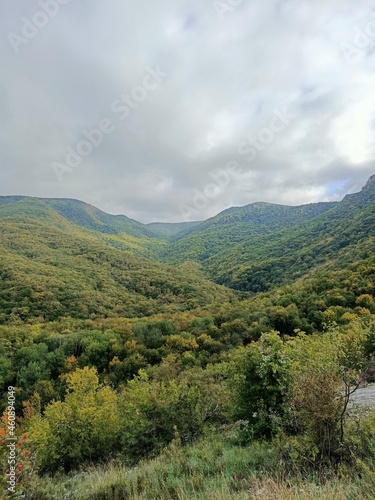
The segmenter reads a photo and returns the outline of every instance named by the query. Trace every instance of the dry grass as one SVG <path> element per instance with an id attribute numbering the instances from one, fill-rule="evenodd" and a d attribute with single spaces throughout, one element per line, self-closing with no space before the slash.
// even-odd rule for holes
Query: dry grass
<path id="1" fill-rule="evenodd" d="M 247 448 L 225 445 L 217 441 L 203 442 L 184 449 L 173 446 L 157 459 L 146 461 L 133 468 L 128 468 L 118 463 L 110 463 L 104 466 L 94 467 L 69 477 L 41 478 L 34 476 L 24 486 L 24 496 L 18 497 L 27 500 L 209 500 L 278 500 L 343 500 L 372 499 L 375 488 L 375 476 L 369 467 L 364 467 L 361 480 L 348 477 L 341 479 L 335 476 L 328 478 L 323 475 L 314 477 L 304 477 L 299 474 L 288 475 L 278 463 L 274 452 L 265 444 L 255 443 Z"/>

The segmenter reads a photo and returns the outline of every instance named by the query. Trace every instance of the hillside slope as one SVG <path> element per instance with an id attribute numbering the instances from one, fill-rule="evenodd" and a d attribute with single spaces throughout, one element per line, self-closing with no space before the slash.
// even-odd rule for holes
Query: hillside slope
<path id="1" fill-rule="evenodd" d="M 165 240 L 150 230 L 143 224 L 128 218 L 123 215 L 111 215 L 81 201 L 68 199 L 47 199 L 16 196 L 0 197 L 0 219 L 13 220 L 18 221 L 24 218 L 47 222 L 57 227 L 72 231 L 78 230 L 116 248 L 128 251 L 136 255 L 148 257 L 153 257 L 155 252 L 160 250 L 167 244 Z"/>
<path id="2" fill-rule="evenodd" d="M 266 235 L 261 235 L 248 242 L 234 246 L 230 249 L 210 257 L 204 264 L 208 275 L 217 282 L 236 289 L 254 292 L 264 291 L 272 287 L 293 281 L 315 267 L 323 264 L 334 269 L 342 268 L 350 263 L 373 255 L 375 247 L 375 176 L 372 176 L 361 192 L 348 195 L 332 209 L 303 224 Z"/>
<path id="3" fill-rule="evenodd" d="M 113 242 L 108 241 L 105 234 L 87 229 L 70 222 L 42 200 L 27 199 L 10 203 L 3 203 L 0 207 L 0 324 L 12 321 L 35 319 L 52 320 L 67 316 L 83 318 L 95 317 L 148 315 L 167 310 L 184 310 L 207 303 L 228 300 L 234 296 L 232 292 L 214 284 L 200 275 L 198 271 L 193 272 L 182 269 L 176 269 L 113 247 Z"/>
<path id="4" fill-rule="evenodd" d="M 175 241 L 163 250 L 161 255 L 163 260 L 173 263 L 179 263 L 189 259 L 202 262 L 216 254 L 229 249 L 237 244 L 250 241 L 260 235 L 272 233 L 283 228 L 289 228 L 318 216 L 334 207 L 336 203 L 321 203 L 299 206 L 286 206 L 267 203 L 254 203 L 243 207 L 234 207 L 226 210 L 200 224 L 189 231 L 176 236 Z"/>
<path id="5" fill-rule="evenodd" d="M 292 282 L 317 268 L 339 269 L 372 256 L 375 248 L 375 175 L 359 193 L 348 195 L 339 203 L 321 203 L 295 207 L 257 203 L 240 208 L 232 208 L 186 231 L 186 225 L 180 226 L 181 232 L 174 235 L 171 241 L 158 236 L 145 225 L 122 216 L 112 216 L 84 203 L 73 200 L 43 199 L 23 197 L 0 197 L 0 322 L 36 319 L 52 320 L 67 316 L 83 318 L 114 316 L 141 316 L 167 311 L 179 311 L 213 303 L 231 300 L 236 296 L 234 290 L 257 293 Z"/>

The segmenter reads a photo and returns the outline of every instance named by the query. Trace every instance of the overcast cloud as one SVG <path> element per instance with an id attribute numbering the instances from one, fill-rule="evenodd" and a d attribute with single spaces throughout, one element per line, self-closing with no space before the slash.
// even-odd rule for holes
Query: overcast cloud
<path id="1" fill-rule="evenodd" d="M 290 205 L 340 199 L 348 192 L 359 191 L 369 176 L 375 173 L 375 55 L 375 3 L 370 1 L 336 0 L 132 0 L 0 0 L 0 194 L 76 198 L 92 204 L 110 213 L 122 213 L 143 222 L 205 219 L 230 206 L 265 201 Z M 105 118 L 107 127 L 101 143 L 74 168 L 67 163 L 67 148 L 76 149 L 80 141 L 86 140 L 83 130 L 97 129 Z M 55 161 L 67 168 L 56 176 Z M 122 97 L 133 96 L 128 107 L 121 102 Z M 25 31 L 25 17 L 34 24 Z"/>

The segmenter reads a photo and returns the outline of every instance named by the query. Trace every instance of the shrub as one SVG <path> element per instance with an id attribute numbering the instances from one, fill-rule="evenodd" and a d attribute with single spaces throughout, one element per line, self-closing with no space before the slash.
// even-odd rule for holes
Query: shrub
<path id="1" fill-rule="evenodd" d="M 141 370 L 139 375 L 129 382 L 119 396 L 119 403 L 121 418 L 121 443 L 124 457 L 130 462 L 134 462 L 145 456 L 154 456 L 177 437 L 182 443 L 186 443 L 202 435 L 207 427 L 221 421 L 226 403 L 226 395 L 224 387 L 214 377 L 203 369 L 183 373 L 177 380 L 162 381 L 150 380 L 145 372 Z"/>
<path id="2" fill-rule="evenodd" d="M 288 409 L 287 404 L 290 384 L 289 369 L 289 360 L 285 354 L 282 340 L 276 331 L 262 335 L 259 341 L 236 351 L 232 359 L 232 365 L 233 379 L 235 384 L 234 391 L 234 408 L 233 415 L 235 419 L 246 420 L 249 425 L 249 432 L 251 437 L 272 437 L 280 427 Z"/>
<path id="3" fill-rule="evenodd" d="M 119 432 L 119 419 L 116 395 L 109 387 L 100 386 L 96 370 L 88 367 L 71 372 L 67 377 L 68 391 L 64 402 L 56 401 L 47 406 L 44 415 L 37 415 L 31 418 L 29 429 L 29 433 L 34 444 L 38 465 L 41 471 L 54 471 L 60 468 L 67 470 L 76 467 L 84 460 L 94 461 L 109 457 L 112 451 L 116 449 Z"/>
<path id="4" fill-rule="evenodd" d="M 344 404 L 343 397 L 341 394 L 342 383 L 339 377 L 335 373 L 318 371 L 307 374 L 303 374 L 293 385 L 292 394 L 293 394 L 292 403 L 293 412 L 300 431 L 307 433 L 312 445 L 312 449 L 316 448 L 317 452 L 316 455 L 320 460 L 329 459 L 336 457 L 341 445 L 341 431 L 340 427 Z"/>

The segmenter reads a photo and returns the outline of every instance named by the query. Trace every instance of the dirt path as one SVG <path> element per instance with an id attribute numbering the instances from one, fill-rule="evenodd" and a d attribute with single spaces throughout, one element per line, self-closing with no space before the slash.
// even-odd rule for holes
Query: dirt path
<path id="1" fill-rule="evenodd" d="M 375 384 L 370 384 L 370 385 L 360 388 L 355 391 L 351 397 L 352 404 L 355 405 L 367 406 L 372 405 L 370 406 L 375 406 Z"/>

